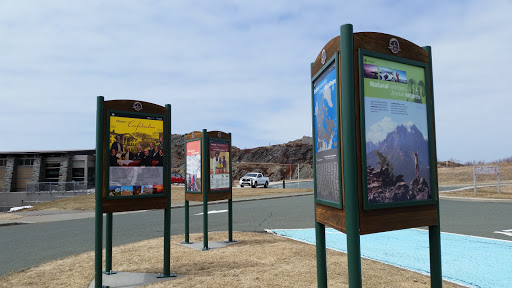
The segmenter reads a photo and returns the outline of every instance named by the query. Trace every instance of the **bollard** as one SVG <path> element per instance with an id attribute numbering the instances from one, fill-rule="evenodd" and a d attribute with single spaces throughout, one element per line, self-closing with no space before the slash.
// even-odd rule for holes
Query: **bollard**
<path id="1" fill-rule="evenodd" d="M 285 180 L 283 178 L 283 189 L 285 189 Z"/>

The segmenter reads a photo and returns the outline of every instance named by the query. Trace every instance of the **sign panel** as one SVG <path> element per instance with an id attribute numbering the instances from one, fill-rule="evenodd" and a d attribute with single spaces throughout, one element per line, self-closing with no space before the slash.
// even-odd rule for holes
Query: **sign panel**
<path id="1" fill-rule="evenodd" d="M 386 204 L 390 206 L 401 206 L 416 202 L 433 199 L 431 180 L 431 161 L 429 143 L 429 128 L 427 110 L 426 64 L 420 62 L 410 61 L 396 57 L 381 55 L 367 51 L 366 53 L 360 52 L 360 71 L 362 98 L 364 105 L 364 116 L 362 128 L 365 136 L 363 145 L 364 157 L 363 164 L 366 181 L 365 194 L 367 198 L 367 204 Z"/>
<path id="2" fill-rule="evenodd" d="M 124 112 L 108 111 L 109 133 L 108 137 L 109 141 L 108 171 L 109 177 L 109 190 L 107 198 L 142 197 L 149 195 L 156 196 L 155 194 L 163 195 L 164 174 L 163 167 L 166 152 L 163 146 L 164 121 L 162 116 L 156 115 Z"/>
<path id="3" fill-rule="evenodd" d="M 474 174 L 499 174 L 499 167 L 497 166 L 493 166 L 489 167 L 474 167 Z"/>
<path id="4" fill-rule="evenodd" d="M 192 141 L 186 142 L 186 192 L 201 192 L 201 140 Z"/>
<path id="5" fill-rule="evenodd" d="M 220 140 L 209 140 L 210 158 L 210 191 L 228 190 L 230 187 L 229 146 L 229 142 Z"/>
<path id="6" fill-rule="evenodd" d="M 313 119 L 314 143 L 316 178 L 315 183 L 316 187 L 316 199 L 324 204 L 341 208 L 340 178 L 340 143 L 338 143 L 339 119 L 339 114 L 338 93 L 335 55 L 326 67 L 313 81 Z"/>

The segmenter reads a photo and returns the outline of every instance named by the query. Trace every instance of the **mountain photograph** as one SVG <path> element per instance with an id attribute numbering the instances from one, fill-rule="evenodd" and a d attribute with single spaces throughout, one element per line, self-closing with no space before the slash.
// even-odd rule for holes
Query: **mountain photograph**
<path id="1" fill-rule="evenodd" d="M 368 197 L 369 203 L 380 203 L 427 199 L 431 199 L 430 190 L 430 173 L 428 139 L 427 141 L 422 133 L 413 123 L 398 125 L 393 131 L 388 133 L 384 140 L 377 143 L 367 140 L 366 145 Z"/>

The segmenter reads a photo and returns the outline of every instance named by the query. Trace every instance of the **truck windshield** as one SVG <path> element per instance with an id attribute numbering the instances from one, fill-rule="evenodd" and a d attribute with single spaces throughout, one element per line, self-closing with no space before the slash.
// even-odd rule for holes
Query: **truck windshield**
<path id="1" fill-rule="evenodd" d="M 253 173 L 249 173 L 249 174 L 244 175 L 247 177 L 257 177 L 257 174 Z"/>

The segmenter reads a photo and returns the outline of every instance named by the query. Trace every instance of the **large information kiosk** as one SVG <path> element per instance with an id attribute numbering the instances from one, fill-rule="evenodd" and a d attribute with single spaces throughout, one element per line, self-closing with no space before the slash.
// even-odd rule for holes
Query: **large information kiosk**
<path id="1" fill-rule="evenodd" d="M 105 274 L 115 274 L 112 270 L 112 238 L 113 212 L 155 209 L 164 209 L 164 265 L 162 277 L 175 277 L 170 271 L 170 202 L 171 189 L 170 185 L 171 141 L 171 110 L 170 105 L 162 106 L 146 102 L 134 100 L 119 100 L 105 101 L 100 95 L 97 100 L 96 178 L 95 253 L 95 287 L 102 287 L 102 253 L 103 213 L 106 213 L 106 243 Z"/>
<path id="2" fill-rule="evenodd" d="M 203 251 L 209 250 L 208 241 L 208 202 L 223 200 L 228 200 L 228 239 L 227 243 L 234 242 L 233 238 L 232 193 L 232 179 L 231 150 L 231 133 L 226 133 L 219 131 L 195 131 L 185 135 L 185 167 L 186 171 L 185 182 L 185 240 L 183 244 L 190 244 L 189 237 L 189 201 L 203 202 Z"/>
<path id="3" fill-rule="evenodd" d="M 429 226 L 432 287 L 442 287 L 441 268 L 438 189 L 437 181 L 434 106 L 432 79 L 432 65 L 430 47 L 422 47 L 396 36 L 374 32 L 354 33 L 351 24 L 341 26 L 341 35 L 332 39 L 321 50 L 315 61 L 311 64 L 312 114 L 314 145 L 315 203 L 318 287 L 327 287 L 325 243 L 325 225 L 347 234 L 350 287 L 362 287 L 361 268 L 360 235 L 417 227 Z"/>

